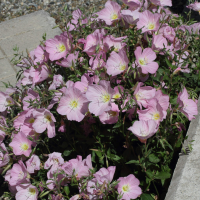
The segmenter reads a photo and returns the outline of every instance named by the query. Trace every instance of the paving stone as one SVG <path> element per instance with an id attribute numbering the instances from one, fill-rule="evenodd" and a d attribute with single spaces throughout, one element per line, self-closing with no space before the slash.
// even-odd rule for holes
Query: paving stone
<path id="1" fill-rule="evenodd" d="M 1 50 L 0 48 L 0 59 L 4 58 L 5 56 Z"/>
<path id="2" fill-rule="evenodd" d="M 42 42 L 42 36 L 45 32 L 45 30 L 43 29 L 39 29 L 28 32 L 18 35 L 13 36 L 6 39 L 0 40 L 0 45 L 1 47 L 4 51 L 7 56 L 10 56 L 14 54 L 13 48 L 16 46 L 20 47 L 19 48 L 19 52 L 22 52 L 22 50 L 25 56 L 26 54 L 26 49 L 28 49 L 30 51 L 36 48 L 40 43 L 41 40 Z M 47 33 L 48 38 L 54 37 L 52 35 L 52 33 Z"/>
<path id="3" fill-rule="evenodd" d="M 55 21 L 56 20 L 51 17 L 50 17 L 48 13 L 42 10 L 41 11 L 37 11 L 33 13 L 16 18 L 3 22 L 0 25 L 0 39 L 4 39 L 27 32 L 28 31 L 44 28 L 50 30 L 55 26 L 56 26 Z M 53 29 L 52 32 L 57 33 L 59 29 L 57 28 L 58 29 Z"/>
<path id="4" fill-rule="evenodd" d="M 10 61 L 14 57 L 14 53 L 13 48 L 17 45 L 19 48 L 19 52 L 23 52 L 25 56 L 27 55 L 26 50 L 30 51 L 35 49 L 39 45 L 41 40 L 44 33 L 46 33 L 46 39 L 52 38 L 56 35 L 58 35 L 62 32 L 59 28 L 51 29 L 56 26 L 54 18 L 50 17 L 49 13 L 42 10 L 33 13 L 16 18 L 0 23 L 0 72 L 1 70 L 0 77 L 0 91 L 6 91 L 2 87 L 3 85 L 1 81 L 5 82 L 10 81 L 11 84 L 16 85 L 16 73 L 21 69 L 13 65 Z"/>
<path id="5" fill-rule="evenodd" d="M 5 91 L 5 88 L 3 87 L 4 85 L 2 82 L 2 81 L 8 83 L 6 82 L 10 82 L 13 85 L 17 84 L 16 83 L 16 72 L 12 67 L 10 64 L 9 60 L 6 58 L 2 58 L 4 59 L 0 59 L 0 71 L 1 69 L 0 78 L 0 91 Z"/>

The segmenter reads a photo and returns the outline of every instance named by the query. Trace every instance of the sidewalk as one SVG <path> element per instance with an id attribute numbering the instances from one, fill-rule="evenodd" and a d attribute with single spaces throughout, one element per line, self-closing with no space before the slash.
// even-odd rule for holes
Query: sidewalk
<path id="1" fill-rule="evenodd" d="M 16 83 L 16 79 L 17 67 L 13 65 L 10 61 L 13 57 L 14 52 L 13 49 L 16 45 L 19 47 L 19 52 L 24 52 L 24 55 L 26 55 L 26 49 L 30 51 L 36 48 L 40 43 L 43 34 L 46 33 L 47 39 L 52 38 L 56 35 L 61 33 L 61 30 L 59 28 L 51 29 L 56 26 L 55 19 L 50 17 L 48 13 L 42 10 L 33 13 L 16 18 L 0 23 L 0 91 L 5 91 L 4 84 L 1 82 L 9 82 L 13 85 L 17 84 Z"/>

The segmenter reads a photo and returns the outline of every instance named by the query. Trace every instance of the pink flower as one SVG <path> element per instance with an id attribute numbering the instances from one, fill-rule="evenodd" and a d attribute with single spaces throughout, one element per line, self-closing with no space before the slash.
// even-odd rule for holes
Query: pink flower
<path id="1" fill-rule="evenodd" d="M 139 0 L 122 0 L 124 3 L 125 4 L 130 7 L 131 10 L 135 10 L 139 8 L 141 5 L 141 1 Z"/>
<path id="2" fill-rule="evenodd" d="M 10 105 L 14 104 L 14 102 L 12 98 L 8 95 L 3 92 L 0 91 L 0 112 L 4 112 Z"/>
<path id="3" fill-rule="evenodd" d="M 113 51 L 110 55 L 110 56 L 107 61 L 106 65 L 107 69 L 107 74 L 114 76 L 122 73 L 126 70 L 128 69 L 128 65 L 129 61 L 127 57 L 126 52 L 122 49 L 118 51 L 120 52 L 118 53 L 117 53 Z"/>
<path id="4" fill-rule="evenodd" d="M 80 52 L 76 51 L 73 53 L 68 55 L 66 59 L 65 57 L 62 61 L 57 61 L 56 64 L 62 66 L 62 67 L 66 67 L 71 69 L 75 69 L 73 68 L 75 67 L 78 60 L 78 57 L 79 53 Z"/>
<path id="5" fill-rule="evenodd" d="M 139 21 L 137 23 L 137 27 L 138 29 L 142 29 L 142 33 L 149 31 L 157 31 L 159 27 L 160 23 L 159 25 L 159 20 L 161 16 L 161 15 L 156 13 L 156 14 L 151 13 L 149 10 L 145 10 L 144 12 L 140 13 L 139 17 Z"/>
<path id="6" fill-rule="evenodd" d="M 139 186 L 140 183 L 138 179 L 132 174 L 131 174 L 126 177 L 121 177 L 117 180 L 120 181 L 117 186 L 117 189 L 118 193 L 123 195 L 122 198 L 122 199 L 127 200 L 135 199 L 140 195 L 142 194 L 142 191 L 140 187 Z"/>
<path id="7" fill-rule="evenodd" d="M 145 48 L 142 53 L 142 49 L 141 47 L 137 47 L 134 53 L 135 53 L 136 59 L 136 63 L 140 68 L 141 66 L 142 73 L 145 74 L 149 74 L 147 73 L 153 74 L 157 71 L 158 67 L 159 67 L 157 62 L 152 62 L 156 59 L 156 55 L 154 51 L 150 48 Z"/>
<path id="8" fill-rule="evenodd" d="M 121 13 L 121 15 L 125 21 L 129 24 L 134 25 L 138 22 L 139 18 L 139 13 L 141 13 L 136 10 L 135 11 L 127 10 L 122 10 Z"/>
<path id="9" fill-rule="evenodd" d="M 27 183 L 27 179 L 26 181 L 27 176 L 27 172 L 26 168 L 24 164 L 20 159 L 18 163 L 20 164 L 15 163 L 12 168 L 10 172 L 10 177 L 9 184 L 12 186 L 18 185 L 22 183 Z"/>
<path id="10" fill-rule="evenodd" d="M 38 101 L 40 101 L 40 97 L 38 93 L 37 93 L 33 90 L 29 88 L 27 92 L 28 95 L 25 97 L 24 96 L 22 103 L 23 101 L 23 110 L 28 110 L 33 107 L 30 106 L 30 103 L 31 101 L 35 103 Z"/>
<path id="11" fill-rule="evenodd" d="M 56 90 L 56 88 L 60 87 L 61 84 L 64 84 L 63 78 L 60 74 L 58 75 L 54 75 L 53 77 L 53 81 L 50 86 L 49 89 L 50 90 Z"/>
<path id="12" fill-rule="evenodd" d="M 155 97 L 158 101 L 158 102 L 164 111 L 166 111 L 168 109 L 169 105 L 169 96 L 167 94 L 163 94 L 161 90 L 157 90 L 155 96 Z"/>
<path id="13" fill-rule="evenodd" d="M 109 0 L 109 1 L 106 2 L 105 7 L 105 8 L 100 11 L 96 13 L 98 15 L 98 19 L 104 20 L 105 21 L 107 25 L 112 25 L 112 23 L 120 19 L 121 17 L 120 15 L 121 7 L 118 3 Z"/>
<path id="14" fill-rule="evenodd" d="M 31 85 L 35 86 L 35 84 L 39 83 L 47 79 L 48 78 L 50 73 L 48 67 L 47 69 L 46 65 L 42 65 L 38 66 L 38 68 L 34 68 L 32 65 L 30 68 L 31 69 L 24 70 L 24 74 L 23 72 L 24 77 L 21 82 L 23 84 L 21 85 L 26 85 L 33 84 Z"/>
<path id="15" fill-rule="evenodd" d="M 88 91 L 87 89 L 86 96 L 87 98 L 90 102 L 89 107 L 89 111 L 97 116 L 101 115 L 103 112 L 108 111 L 111 109 L 111 100 L 113 95 L 115 91 L 110 87 L 110 82 L 108 81 L 103 80 L 99 81 L 99 85 L 96 85 L 98 84 L 88 86 Z"/>
<path id="16" fill-rule="evenodd" d="M 32 126 L 37 133 L 43 133 L 47 128 L 47 133 L 49 138 L 51 138 L 55 137 L 56 133 L 55 132 L 55 126 L 54 122 L 56 122 L 56 120 L 53 115 L 49 110 L 45 109 L 36 109 L 33 114 L 35 116 L 35 120 Z"/>
<path id="17" fill-rule="evenodd" d="M 172 0 L 151 0 L 152 3 L 159 6 L 170 6 L 171 8 L 172 4 Z"/>
<path id="18" fill-rule="evenodd" d="M 18 192 L 17 191 L 15 198 L 16 196 L 16 200 L 37 200 L 38 198 L 38 193 L 39 193 L 37 188 L 34 186 L 30 184 L 20 184 L 22 185 L 18 185 L 16 188 Z"/>
<path id="19" fill-rule="evenodd" d="M 8 145 L 11 146 L 13 149 L 13 153 L 16 155 L 20 155 L 24 154 L 26 157 L 30 157 L 29 156 L 32 150 L 31 147 L 31 145 L 34 143 L 28 139 L 27 138 L 24 133 L 20 132 L 17 133 L 19 134 L 15 134 L 13 139 L 11 143 Z"/>
<path id="20" fill-rule="evenodd" d="M 171 42 L 173 42 L 176 36 L 176 34 L 174 28 L 170 27 L 171 26 L 166 26 L 164 29 L 164 37 L 166 38 Z"/>
<path id="21" fill-rule="evenodd" d="M 6 121 L 5 118 L 6 117 L 0 116 L 0 141 L 1 143 L 4 139 L 6 134 L 5 132 L 5 128 L 3 127 L 7 127 Z"/>
<path id="22" fill-rule="evenodd" d="M 150 86 L 146 86 L 140 87 L 144 84 L 141 82 L 139 82 L 134 92 L 134 95 L 136 99 L 137 103 L 140 107 L 141 110 L 142 108 L 142 106 L 146 108 L 147 108 L 148 104 L 148 100 L 149 100 L 155 97 L 156 91 L 156 89 Z"/>
<path id="23" fill-rule="evenodd" d="M 46 47 L 46 51 L 49 53 L 49 57 L 51 61 L 58 60 L 61 58 L 64 58 L 71 49 L 71 47 L 69 43 L 69 38 L 65 36 L 61 35 L 56 35 L 55 37 L 50 39 L 45 42 Z"/>
<path id="24" fill-rule="evenodd" d="M 196 11 L 200 12 L 200 2 L 197 1 L 195 2 L 194 3 L 187 6 L 186 7 L 195 11 Z"/>
<path id="25" fill-rule="evenodd" d="M 82 121 L 85 116 L 85 114 L 88 110 L 88 102 L 87 98 L 83 95 L 81 91 L 74 87 L 71 87 L 67 88 L 65 95 L 61 97 L 60 102 L 57 109 L 57 112 L 62 115 L 66 115 L 68 119 L 68 120 L 72 121 L 72 120 L 80 122 L 81 121 Z"/>
<path id="26" fill-rule="evenodd" d="M 165 38 L 161 35 L 153 35 L 152 46 L 152 50 L 161 50 L 168 47 L 168 46 L 166 38 Z"/>
<path id="27" fill-rule="evenodd" d="M 62 154 L 57 152 L 54 152 L 48 155 L 49 157 L 47 161 L 46 161 L 44 165 L 44 169 L 49 169 L 52 165 L 52 171 L 56 171 L 58 167 L 58 166 L 62 166 L 64 163 L 64 159 L 62 158 Z"/>
<path id="28" fill-rule="evenodd" d="M 182 112 L 190 121 L 196 117 L 193 116 L 198 114 L 197 103 L 191 99 L 188 99 L 189 96 L 187 91 L 185 87 L 184 87 L 183 91 L 179 93 L 177 100 L 178 105 L 179 103 L 180 112 Z"/>
<path id="29" fill-rule="evenodd" d="M 93 180 L 88 181 L 87 186 L 87 191 L 90 198 L 91 199 L 102 199 L 103 195 L 104 195 L 103 193 L 107 187 L 107 184 L 111 183 L 115 172 L 116 167 L 115 166 L 111 166 L 106 169 L 107 168 L 102 168 L 97 172 L 94 175 L 95 178 L 91 179 Z M 100 187 L 104 184 L 105 184 L 103 188 Z M 99 191 L 99 195 L 98 193 Z"/>
<path id="30" fill-rule="evenodd" d="M 116 168 L 115 166 L 111 166 L 109 167 L 106 169 L 107 168 L 102 168 L 94 174 L 94 176 L 97 180 L 100 185 L 101 185 L 105 182 L 107 183 L 111 183 L 113 179 Z"/>
<path id="31" fill-rule="evenodd" d="M 67 28 L 69 27 L 69 31 L 71 31 L 75 29 L 75 31 L 77 26 L 78 28 L 79 24 L 80 21 L 80 25 L 85 24 L 87 24 L 88 20 L 87 18 L 86 18 L 82 20 L 81 20 L 83 17 L 83 15 L 81 11 L 79 10 L 81 9 L 78 9 L 74 11 L 73 10 L 72 15 L 73 19 L 69 22 L 68 21 Z"/>
<path id="32" fill-rule="evenodd" d="M 118 51 L 122 49 L 126 46 L 126 43 L 121 41 L 123 41 L 123 40 L 127 38 L 127 36 L 116 38 L 111 35 L 108 35 L 104 40 L 104 44 L 105 42 L 108 46 L 110 50 L 111 47 L 114 47 L 114 51 L 116 52 L 120 52 Z"/>
<path id="33" fill-rule="evenodd" d="M 121 95 L 119 89 L 120 88 L 122 94 L 123 94 L 124 88 L 123 86 L 119 85 L 115 87 L 114 88 L 115 93 L 113 94 L 112 98 L 116 99 L 120 99 L 121 97 Z M 118 87 L 119 87 L 119 88 L 118 89 Z"/>
<path id="34" fill-rule="evenodd" d="M 164 111 L 158 102 L 157 99 L 154 98 L 148 101 L 148 108 L 144 110 L 138 110 L 137 112 L 139 115 L 139 120 L 142 121 L 140 120 L 144 120 L 146 121 L 151 119 L 156 121 L 158 125 L 160 121 L 164 121 L 163 120 L 166 116 L 166 111 Z"/>
<path id="35" fill-rule="evenodd" d="M 81 195 L 78 194 L 73 196 L 68 200 L 77 200 L 81 198 Z"/>
<path id="36" fill-rule="evenodd" d="M 112 124 L 117 123 L 119 115 L 120 109 L 119 111 L 118 105 L 114 104 L 116 103 L 111 103 L 112 108 L 111 109 L 110 111 L 105 111 L 103 114 L 99 115 L 99 118 L 103 125 L 104 124 Z"/>
<path id="37" fill-rule="evenodd" d="M 96 55 L 95 54 L 99 53 L 99 51 L 103 51 L 106 52 L 108 49 L 108 45 L 103 43 L 105 42 L 103 41 L 101 41 L 105 38 L 106 32 L 104 29 L 96 29 L 93 33 L 88 35 L 85 42 L 84 47 L 83 53 L 84 52 L 85 52 L 89 55 L 88 56 Z M 99 50 L 98 52 L 97 50 L 98 48 Z"/>
<path id="38" fill-rule="evenodd" d="M 49 57 L 48 53 L 46 52 L 44 47 L 40 45 L 34 50 L 34 54 L 36 58 L 34 60 L 34 64 L 37 65 L 37 63 L 42 64 L 43 64 L 43 63 L 48 61 Z"/>
<path id="39" fill-rule="evenodd" d="M 10 160 L 10 156 L 9 156 L 8 152 L 4 143 L 0 143 L 0 168 L 3 167 L 8 164 Z"/>
<path id="40" fill-rule="evenodd" d="M 30 159 L 26 161 L 27 171 L 30 173 L 34 173 L 35 170 L 40 170 L 40 160 L 38 156 L 36 155 L 32 155 Z"/>
<path id="41" fill-rule="evenodd" d="M 77 156 L 77 158 L 76 159 L 72 159 L 67 162 L 64 163 L 62 167 L 62 168 L 68 176 L 73 176 L 73 175 L 78 179 L 79 179 L 84 176 L 89 176 L 90 172 L 90 167 L 92 167 L 91 163 L 92 162 L 88 160 L 86 161 L 87 160 L 82 161 L 82 156 Z M 88 167 L 87 165 L 87 161 L 89 165 Z"/>
<path id="42" fill-rule="evenodd" d="M 92 78 L 86 74 L 85 74 L 81 77 L 81 81 L 77 81 L 74 85 L 74 87 L 78 89 L 84 94 L 86 93 L 88 86 L 88 85 L 93 83 Z"/>
<path id="43" fill-rule="evenodd" d="M 137 137 L 142 141 L 146 141 L 147 139 L 151 137 L 156 133 L 158 129 L 158 124 L 153 120 L 142 121 L 144 120 L 140 121 L 135 121 L 133 125 L 127 129 L 129 130 Z"/>

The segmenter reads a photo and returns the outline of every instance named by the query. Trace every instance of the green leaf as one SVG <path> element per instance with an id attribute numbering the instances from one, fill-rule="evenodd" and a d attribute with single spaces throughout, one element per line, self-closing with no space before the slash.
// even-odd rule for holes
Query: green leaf
<path id="1" fill-rule="evenodd" d="M 139 164 L 139 160 L 132 160 L 126 163 L 127 164 Z"/>
<path id="2" fill-rule="evenodd" d="M 154 154 L 150 154 L 149 157 L 149 161 L 153 163 L 157 163 L 161 160 Z"/>
<path id="3" fill-rule="evenodd" d="M 157 179 L 167 179 L 171 177 L 171 174 L 168 172 L 163 172 L 165 171 L 161 172 L 158 172 L 160 173 L 156 174 L 154 178 Z"/>
<path id="4" fill-rule="evenodd" d="M 64 156 L 69 156 L 71 153 L 71 151 L 69 150 L 65 150 L 63 153 Z"/>
<path id="5" fill-rule="evenodd" d="M 146 173 L 149 178 L 152 179 L 154 175 L 150 170 L 147 170 Z"/>
<path id="6" fill-rule="evenodd" d="M 118 128 L 122 126 L 122 124 L 123 123 L 119 122 L 113 126 L 113 129 Z"/>
<path id="7" fill-rule="evenodd" d="M 67 195 L 71 194 L 70 193 L 69 187 L 67 185 L 66 187 L 65 185 L 64 190 L 66 194 Z"/>
<path id="8" fill-rule="evenodd" d="M 150 194 L 147 194 L 143 193 L 140 198 L 142 200 L 154 200 Z"/>

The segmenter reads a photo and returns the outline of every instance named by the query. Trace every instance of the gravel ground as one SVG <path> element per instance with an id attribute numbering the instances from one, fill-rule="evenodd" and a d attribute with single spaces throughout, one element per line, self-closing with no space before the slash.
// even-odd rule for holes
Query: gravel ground
<path id="1" fill-rule="evenodd" d="M 37 11 L 40 10 L 44 10 L 50 13 L 51 17 L 55 18 L 56 25 L 57 23 L 61 29 L 64 30 L 65 26 L 65 22 L 67 21 L 67 16 L 71 15 L 72 12 L 77 9 L 83 7 L 81 8 L 87 9 L 86 10 L 95 8 L 97 10 L 103 9 L 105 4 L 106 0 L 0 0 L 0 23 L 3 21 L 7 20 Z M 183 13 L 183 11 L 189 12 L 189 10 L 185 9 L 185 5 L 189 4 L 188 3 L 188 0 L 172 0 L 173 6 L 171 7 L 171 11 L 178 14 Z M 198 21 L 200 21 L 200 19 L 198 13 L 199 12 L 195 12 L 193 18 L 194 18 Z M 113 0 L 121 4 L 122 0 Z M 197 16 L 198 18 L 195 17 Z"/>
<path id="2" fill-rule="evenodd" d="M 50 13 L 51 17 L 55 18 L 56 22 L 60 27 L 62 30 L 64 27 L 64 22 L 71 13 L 75 10 L 82 7 L 88 10 L 94 8 L 98 10 L 103 9 L 105 4 L 106 0 L 0 0 L 0 22 L 7 20 L 27 14 L 40 10 L 44 10 Z"/>

